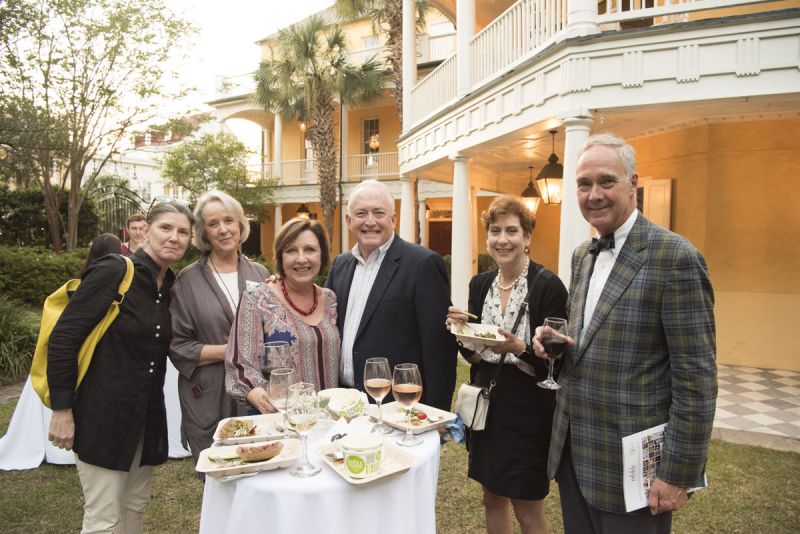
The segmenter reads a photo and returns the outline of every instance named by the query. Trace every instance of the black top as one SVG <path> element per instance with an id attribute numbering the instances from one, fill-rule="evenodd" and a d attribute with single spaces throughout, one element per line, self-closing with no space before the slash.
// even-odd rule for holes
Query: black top
<path id="1" fill-rule="evenodd" d="M 537 263 L 530 261 L 527 277 L 529 296 L 529 306 L 530 332 L 533 337 L 536 327 L 542 325 L 547 316 L 566 317 L 566 310 L 567 290 L 559 278 L 553 273 Z M 470 281 L 468 311 L 477 316 L 476 322 L 481 322 L 484 303 L 489 290 L 500 270 L 495 269 L 474 276 Z M 530 348 L 526 346 L 526 351 L 517 357 L 533 366 L 537 377 L 544 379 L 547 375 L 547 363 L 542 359 L 535 356 Z M 461 347 L 460 352 L 467 357 L 473 354 L 471 350 Z M 542 273 L 533 288 L 531 285 L 536 275 L 542 269 Z M 560 367 L 560 360 L 555 361 L 556 368 Z"/>
<path id="2" fill-rule="evenodd" d="M 166 461 L 168 450 L 166 419 L 163 389 L 171 330 L 169 310 L 169 295 L 175 276 L 171 270 L 167 272 L 160 290 L 155 280 L 161 268 L 140 248 L 131 258 L 135 269 L 133 281 L 120 306 L 120 313 L 96 347 L 91 364 L 77 392 L 74 391 L 77 375 L 77 353 L 84 340 L 108 310 L 126 270 L 125 262 L 117 255 L 108 255 L 92 263 L 53 330 L 49 341 L 47 374 L 53 410 L 72 408 L 76 424 L 74 450 L 82 461 L 96 466 L 123 471 L 129 470 L 139 439 L 144 437 L 141 465 L 157 465 Z"/>

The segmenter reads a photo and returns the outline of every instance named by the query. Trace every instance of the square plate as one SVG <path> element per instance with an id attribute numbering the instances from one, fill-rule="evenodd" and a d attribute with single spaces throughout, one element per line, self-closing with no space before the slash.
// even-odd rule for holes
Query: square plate
<path id="1" fill-rule="evenodd" d="M 444 427 L 445 424 L 456 419 L 456 414 L 452 413 L 430 406 L 420 403 L 416 403 L 413 408 L 426 414 L 430 417 L 436 418 L 435 422 L 426 419 L 418 424 L 410 424 L 412 434 L 419 434 Z M 381 410 L 383 415 L 384 423 L 394 428 L 404 431 L 410 426 L 406 421 L 405 410 L 402 405 L 395 401 L 382 405 Z M 377 406 L 371 404 L 368 409 L 371 418 L 377 421 Z"/>
<path id="2" fill-rule="evenodd" d="M 279 414 L 265 414 L 222 419 L 218 424 L 213 437 L 215 443 L 225 445 L 235 445 L 281 439 L 285 436 L 277 430 L 283 427 L 284 422 L 283 415 Z M 254 434 L 238 437 L 226 438 L 224 439 L 220 437 L 220 431 L 224 424 L 231 419 L 244 420 L 251 420 L 255 425 Z"/>
<path id="3" fill-rule="evenodd" d="M 382 458 L 379 472 L 371 476 L 364 478 L 353 478 L 347 472 L 342 461 L 336 461 L 326 455 L 336 451 L 339 447 L 337 443 L 330 443 L 318 448 L 317 452 L 325 463 L 339 475 L 349 483 L 356 485 L 364 485 L 408 470 L 417 463 L 417 458 L 384 438 L 383 443 Z"/>
<path id="4" fill-rule="evenodd" d="M 498 328 L 496 325 L 473 323 L 466 323 L 466 325 L 460 325 L 455 323 L 450 325 L 450 330 L 457 338 L 460 342 L 468 342 L 475 345 L 494 346 L 504 342 L 505 338 L 498 333 Z M 475 334 L 493 334 L 495 339 L 481 337 Z"/>
<path id="5" fill-rule="evenodd" d="M 243 463 L 236 465 L 224 466 L 210 460 L 207 456 L 231 455 L 236 453 L 236 445 L 216 446 L 203 450 L 198 459 L 196 470 L 209 476 L 217 478 L 248 473 L 253 473 L 287 467 L 293 464 L 302 453 L 300 441 L 293 438 L 283 440 L 283 448 L 278 456 L 266 461 Z"/>

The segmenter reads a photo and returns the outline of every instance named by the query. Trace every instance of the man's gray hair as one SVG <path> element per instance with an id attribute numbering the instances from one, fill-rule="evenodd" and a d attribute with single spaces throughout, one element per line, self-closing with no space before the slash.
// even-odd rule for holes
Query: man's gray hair
<path id="1" fill-rule="evenodd" d="M 585 143 L 578 151 L 576 160 L 580 158 L 589 148 L 596 146 L 605 146 L 610 148 L 616 152 L 622 163 L 627 176 L 630 180 L 636 173 L 636 154 L 634 148 L 624 140 L 610 133 L 603 133 L 589 137 Z"/>
<path id="2" fill-rule="evenodd" d="M 390 214 L 394 213 L 395 209 L 395 203 L 394 198 L 387 186 L 384 183 L 374 179 L 368 179 L 361 182 L 352 189 L 349 196 L 347 207 L 348 213 L 352 215 L 352 206 L 353 200 L 362 190 L 369 189 L 376 189 L 382 193 L 386 198 L 391 208 Z"/>
<path id="3" fill-rule="evenodd" d="M 244 211 L 240 203 L 227 193 L 217 190 L 213 190 L 205 193 L 199 198 L 194 211 L 194 218 L 195 220 L 193 241 L 197 249 L 206 254 L 211 253 L 211 248 L 204 225 L 203 212 L 204 207 L 209 203 L 215 201 L 220 202 L 227 211 L 236 219 L 239 224 L 240 234 L 240 245 L 245 242 L 249 235 L 250 231 L 250 225 L 245 216 Z"/>

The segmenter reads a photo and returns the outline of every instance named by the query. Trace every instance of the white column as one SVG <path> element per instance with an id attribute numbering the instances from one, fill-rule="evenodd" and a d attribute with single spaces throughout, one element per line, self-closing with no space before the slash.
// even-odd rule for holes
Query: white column
<path id="1" fill-rule="evenodd" d="M 593 120 L 588 110 L 584 110 L 579 113 L 562 119 L 565 129 L 564 170 L 562 185 L 562 194 L 559 253 L 559 276 L 567 287 L 569 287 L 571 272 L 571 259 L 574 249 L 591 235 L 590 226 L 581 214 L 577 199 L 576 168 L 577 152 L 588 138 Z"/>
<path id="2" fill-rule="evenodd" d="M 418 199 L 418 205 L 417 216 L 419 221 L 420 229 L 420 245 L 424 247 L 428 247 L 428 225 L 426 203 L 425 199 Z"/>
<path id="3" fill-rule="evenodd" d="M 400 231 L 399 233 L 401 238 L 415 244 L 415 201 L 414 186 L 415 179 L 405 176 L 400 177 L 402 188 L 401 196 Z"/>
<path id="4" fill-rule="evenodd" d="M 349 173 L 347 151 L 347 142 L 349 130 L 348 106 L 344 104 L 340 104 L 340 119 L 341 123 L 340 128 L 340 159 L 341 171 L 343 179 L 342 181 L 345 182 L 349 181 Z"/>
<path id="5" fill-rule="evenodd" d="M 274 138 L 273 142 L 274 152 L 274 176 L 283 180 L 282 165 L 282 120 L 281 115 L 275 113 L 274 120 L 274 133 L 273 131 Z"/>
<path id="6" fill-rule="evenodd" d="M 565 34 L 558 40 L 579 36 L 584 36 L 599 33 L 600 31 L 597 21 L 598 13 L 597 6 L 597 0 L 568 0 L 568 7 L 567 5 L 568 16 Z"/>
<path id="7" fill-rule="evenodd" d="M 283 224 L 282 215 L 282 204 L 276 204 L 274 210 L 274 220 L 275 236 L 277 236 Z"/>
<path id="8" fill-rule="evenodd" d="M 471 71 L 472 61 L 469 44 L 475 33 L 475 0 L 458 0 L 456 4 L 457 51 L 457 93 L 459 97 L 468 94 L 471 88 Z"/>
<path id="9" fill-rule="evenodd" d="M 417 79 L 416 54 L 416 29 L 415 0 L 403 0 L 402 39 L 402 62 L 403 108 L 402 114 L 403 124 L 403 131 L 409 129 L 412 124 L 411 113 L 412 108 L 411 103 L 411 89 L 416 85 Z"/>
<path id="10" fill-rule="evenodd" d="M 454 163 L 452 209 L 451 264 L 451 298 L 453 305 L 465 310 L 468 302 L 468 286 L 473 270 L 472 264 L 474 259 L 473 248 L 473 233 L 472 216 L 473 210 L 472 197 L 468 167 L 468 160 L 460 156 L 451 157 Z"/>

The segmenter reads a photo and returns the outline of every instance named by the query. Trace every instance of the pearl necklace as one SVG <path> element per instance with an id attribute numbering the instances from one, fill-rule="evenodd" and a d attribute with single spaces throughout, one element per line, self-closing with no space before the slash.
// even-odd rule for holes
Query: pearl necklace
<path id="1" fill-rule="evenodd" d="M 287 292 L 285 284 L 283 280 L 281 280 L 281 286 L 283 295 L 289 305 L 295 310 L 299 313 L 304 316 L 309 316 L 314 313 L 317 308 L 318 304 L 318 297 L 317 292 L 315 286 L 313 289 L 313 302 L 311 308 L 307 311 L 300 308 L 294 303 Z"/>
<path id="2" fill-rule="evenodd" d="M 497 284 L 499 289 L 505 291 L 509 291 L 518 283 L 520 279 L 527 275 L 528 269 L 527 265 L 520 274 L 511 284 L 507 286 L 503 286 L 500 281 L 502 274 L 498 272 L 498 277 Z"/>

